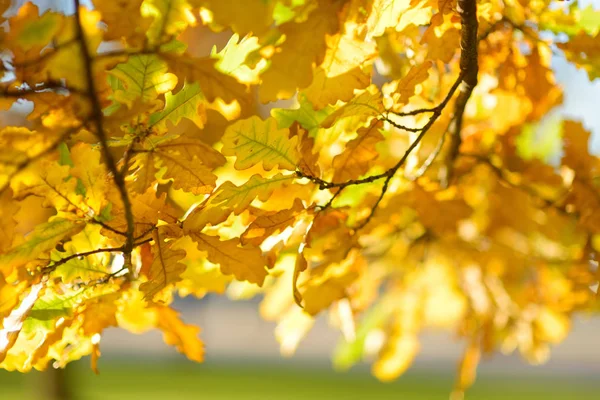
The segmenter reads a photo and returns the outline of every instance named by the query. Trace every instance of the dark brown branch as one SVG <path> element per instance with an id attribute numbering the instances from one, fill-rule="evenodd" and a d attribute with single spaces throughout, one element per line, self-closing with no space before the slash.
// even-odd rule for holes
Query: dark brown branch
<path id="1" fill-rule="evenodd" d="M 119 246 L 121 247 L 109 248 L 101 248 L 84 252 L 73 254 L 57 261 L 45 267 L 41 270 L 42 274 L 46 275 L 52 272 L 57 268 L 62 265 L 74 259 L 88 256 L 100 253 L 119 252 L 125 252 L 126 246 Z M 134 247 L 136 247 L 149 242 L 153 240 L 151 238 L 134 244 Z"/>
<path id="2" fill-rule="evenodd" d="M 460 68 L 463 78 L 455 105 L 448 131 L 450 138 L 450 146 L 446 161 L 445 169 L 442 180 L 442 186 L 448 186 L 452 179 L 454 161 L 457 157 L 462 140 L 461 134 L 463 121 L 464 112 L 467 104 L 478 81 L 478 32 L 477 9 L 476 0 L 458 0 L 457 10 L 461 18 L 461 49 Z"/>
<path id="3" fill-rule="evenodd" d="M 461 17 L 461 40 L 460 73 L 458 78 L 455 82 L 444 100 L 437 106 L 431 109 L 420 109 L 405 113 L 393 113 L 394 115 L 401 116 L 415 115 L 428 112 L 433 113 L 426 125 L 421 128 L 418 137 L 413 141 L 400 160 L 391 168 L 381 174 L 357 180 L 352 180 L 342 183 L 327 182 L 316 177 L 310 177 L 297 170 L 298 177 L 305 177 L 319 185 L 320 189 L 327 189 L 336 187 L 343 188 L 350 185 L 368 183 L 385 178 L 382 190 L 369 215 L 365 220 L 355 227 L 355 231 L 363 227 L 371 220 L 388 189 L 390 181 L 431 127 L 437 120 L 460 85 L 460 93 L 456 101 L 449 131 L 453 138 L 449 159 L 453 162 L 457 155 L 460 144 L 460 133 L 465 106 L 477 84 L 478 66 L 478 28 L 476 0 L 458 0 L 458 11 Z"/>
<path id="4" fill-rule="evenodd" d="M 410 146 L 400 160 L 392 167 L 383 173 L 371 176 L 361 179 L 356 179 L 338 183 L 326 181 L 316 177 L 305 174 L 297 169 L 296 175 L 301 178 L 306 178 L 318 185 L 320 190 L 335 188 L 344 188 L 348 186 L 369 183 L 376 181 L 383 178 L 387 178 L 394 175 L 397 171 L 404 163 L 410 154 L 418 144 L 431 127 L 437 120 L 457 89 L 462 80 L 462 74 L 457 79 L 442 102 L 439 105 L 432 109 L 433 114 L 425 125 L 421 128 L 419 128 L 420 134 Z"/>
<path id="5" fill-rule="evenodd" d="M 126 239 L 126 243 L 124 247 L 125 265 L 131 267 L 131 253 L 134 243 L 134 221 L 131 204 L 127 191 L 123 174 L 117 169 L 117 165 L 108 145 L 106 136 L 103 125 L 103 115 L 101 106 L 96 93 L 95 82 L 93 74 L 93 61 L 90 55 L 81 21 L 80 8 L 80 0 L 74 0 L 75 8 L 75 16 L 77 33 L 80 43 L 83 60 L 88 92 L 92 108 L 92 116 L 96 131 L 96 135 L 100 142 L 108 170 L 112 173 L 114 181 L 118 189 L 123 204 L 125 216 L 127 224 Z"/>

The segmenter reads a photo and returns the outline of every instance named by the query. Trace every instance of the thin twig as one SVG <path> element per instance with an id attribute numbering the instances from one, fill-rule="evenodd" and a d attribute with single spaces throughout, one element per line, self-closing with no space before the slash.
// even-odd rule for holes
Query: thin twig
<path id="1" fill-rule="evenodd" d="M 86 252 L 76 253 L 61 259 L 43 268 L 41 271 L 42 274 L 46 275 L 52 272 L 57 268 L 62 265 L 76 258 L 85 257 L 96 254 L 100 253 L 119 252 L 125 252 L 125 246 L 119 246 L 121 247 L 109 248 L 102 248 L 91 250 Z M 153 240 L 150 238 L 143 241 L 136 243 L 134 243 L 134 247 L 136 247 L 149 242 Z"/>

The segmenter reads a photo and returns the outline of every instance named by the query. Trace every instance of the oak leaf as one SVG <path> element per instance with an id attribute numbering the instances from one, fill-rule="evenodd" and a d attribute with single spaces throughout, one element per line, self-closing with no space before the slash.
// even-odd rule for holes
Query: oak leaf
<path id="1" fill-rule="evenodd" d="M 153 248 L 154 258 L 148 272 L 148 282 L 141 283 L 140 289 L 144 294 L 145 300 L 152 300 L 156 294 L 169 285 L 175 283 L 181 279 L 180 276 L 186 267 L 184 263 L 179 262 L 186 257 L 186 251 L 179 249 L 176 250 L 172 248 L 172 243 L 165 243 L 160 236 L 160 227 L 153 235 L 155 242 Z"/>
<path id="2" fill-rule="evenodd" d="M 262 285 L 267 274 L 266 267 L 267 263 L 258 247 L 250 246 L 240 246 L 240 239 L 236 239 L 222 240 L 218 237 L 196 232 L 188 232 L 189 236 L 197 243 L 198 249 L 207 253 L 208 260 L 216 264 L 219 264 L 222 272 L 229 275 L 234 275 L 237 280 L 246 281 L 260 285 Z"/>
<path id="3" fill-rule="evenodd" d="M 289 129 L 278 129 L 276 121 L 272 118 L 263 121 L 257 115 L 248 119 L 236 122 L 227 128 L 222 139 L 223 143 L 222 153 L 227 156 L 236 156 L 235 168 L 239 170 L 247 169 L 262 162 L 264 168 L 268 171 L 277 166 L 283 169 L 295 171 L 298 161 L 297 138 L 289 138 Z"/>

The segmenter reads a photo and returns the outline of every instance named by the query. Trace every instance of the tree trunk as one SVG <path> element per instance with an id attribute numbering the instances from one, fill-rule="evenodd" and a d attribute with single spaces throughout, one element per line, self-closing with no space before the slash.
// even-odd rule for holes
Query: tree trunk
<path id="1" fill-rule="evenodd" d="M 41 400 L 70 400 L 74 399 L 69 385 L 70 381 L 69 376 L 71 375 L 67 369 L 56 369 L 50 367 L 40 375 L 39 387 L 37 389 L 38 394 L 37 398 Z"/>

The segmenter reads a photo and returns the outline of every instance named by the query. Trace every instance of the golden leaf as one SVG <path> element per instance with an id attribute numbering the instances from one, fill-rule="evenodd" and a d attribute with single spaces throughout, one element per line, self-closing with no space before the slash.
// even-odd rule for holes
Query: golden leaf
<path id="1" fill-rule="evenodd" d="M 207 253 L 208 260 L 216 264 L 219 264 L 223 273 L 229 275 L 233 274 L 237 280 L 246 281 L 260 285 L 262 285 L 267 274 L 265 267 L 267 263 L 258 247 L 248 246 L 241 247 L 239 239 L 220 240 L 220 237 L 212 236 L 197 232 L 188 232 L 189 236 L 197 243 L 198 249 Z"/>
<path id="2" fill-rule="evenodd" d="M 333 35 L 338 29 L 339 24 L 336 13 L 342 4 L 326 0 L 320 0 L 317 8 L 311 13 L 306 21 L 301 23 L 288 22 L 280 27 L 280 31 L 285 36 L 285 40 L 276 54 L 272 57 L 270 66 L 262 76 L 262 84 L 260 88 L 260 99 L 263 103 L 291 97 L 298 88 L 305 88 L 309 86 L 313 77 L 312 71 L 313 63 L 321 64 L 326 50 L 325 34 Z"/>
<path id="3" fill-rule="evenodd" d="M 379 155 L 375 148 L 376 144 L 384 140 L 384 136 L 380 132 L 383 125 L 381 121 L 374 119 L 369 127 L 358 129 L 358 137 L 347 143 L 345 151 L 333 158 L 333 166 L 335 170 L 333 181 L 338 182 L 344 182 L 351 179 L 357 179 L 368 171 L 374 161 Z"/>
<path id="4" fill-rule="evenodd" d="M 203 361 L 204 355 L 204 347 L 202 342 L 197 336 L 201 329 L 191 325 L 184 324 L 178 316 L 178 312 L 169 307 L 156 307 L 157 321 L 157 327 L 162 330 L 165 343 L 175 346 L 179 352 L 183 353 L 191 360 L 199 362 Z"/>
<path id="5" fill-rule="evenodd" d="M 297 217 L 304 208 L 301 200 L 295 198 L 294 205 L 291 209 L 283 210 L 276 212 L 270 212 L 264 215 L 262 215 L 252 222 L 240 237 L 242 245 L 250 244 L 258 247 L 266 238 L 277 232 L 281 231 L 294 223 Z"/>
<path id="6" fill-rule="evenodd" d="M 222 139 L 223 143 L 222 153 L 227 156 L 236 156 L 235 168 L 239 170 L 247 169 L 262 162 L 266 171 L 271 170 L 275 165 L 283 169 L 295 170 L 299 157 L 296 147 L 298 142 L 296 137 L 289 139 L 289 129 L 278 129 L 276 121 L 271 117 L 264 121 L 256 116 L 237 122 L 228 127 Z"/>
<path id="7" fill-rule="evenodd" d="M 185 258 L 186 254 L 184 250 L 177 249 L 173 249 L 171 244 L 166 243 L 161 240 L 160 233 L 160 228 L 154 232 L 153 237 L 155 243 L 153 249 L 154 259 L 148 272 L 148 282 L 140 284 L 140 290 L 145 294 L 144 298 L 147 300 L 152 300 L 156 294 L 169 285 L 178 282 L 181 278 L 180 276 L 185 269 L 185 264 L 179 262 Z"/>

